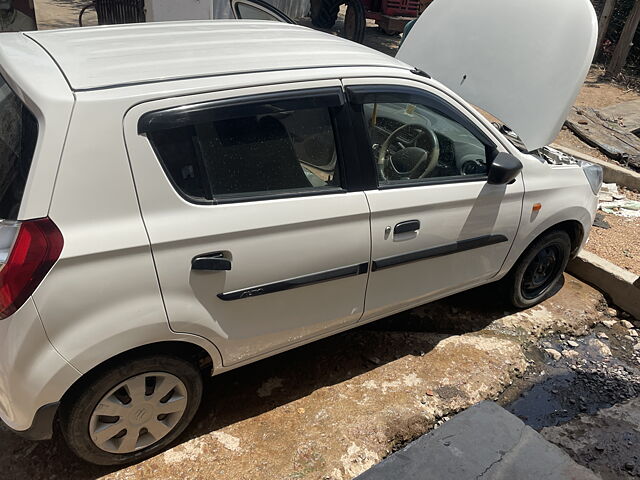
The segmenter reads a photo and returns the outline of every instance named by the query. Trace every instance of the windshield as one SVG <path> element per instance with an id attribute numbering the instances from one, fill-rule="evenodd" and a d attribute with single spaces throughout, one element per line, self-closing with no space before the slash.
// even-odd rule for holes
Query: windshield
<path id="1" fill-rule="evenodd" d="M 10 88 L 4 79 L 0 75 L 0 219 L 16 220 L 18 214 L 36 143 L 38 126 L 35 118 Z"/>

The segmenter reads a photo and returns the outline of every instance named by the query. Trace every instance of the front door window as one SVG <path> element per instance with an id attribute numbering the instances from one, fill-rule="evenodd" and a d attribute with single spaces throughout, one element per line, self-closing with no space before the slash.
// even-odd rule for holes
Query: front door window
<path id="1" fill-rule="evenodd" d="M 383 102 L 381 103 L 365 103 L 363 107 L 374 156 L 379 184 L 386 185 L 435 181 L 444 179 L 453 180 L 460 177 L 481 177 L 486 176 L 490 162 L 490 151 L 479 139 L 464 126 L 435 109 L 418 103 L 400 102 Z"/>

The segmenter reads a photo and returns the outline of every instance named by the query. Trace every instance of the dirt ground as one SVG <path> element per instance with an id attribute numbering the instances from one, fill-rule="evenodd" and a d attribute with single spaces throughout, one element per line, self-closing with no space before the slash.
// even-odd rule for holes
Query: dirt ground
<path id="1" fill-rule="evenodd" d="M 589 240 L 586 249 L 607 260 L 640 276 L 640 241 L 638 241 L 638 236 L 640 232 L 640 219 L 636 218 L 625 218 L 610 214 L 603 214 L 605 221 L 612 227 L 609 229 L 594 227 L 591 232 Z"/>
<path id="2" fill-rule="evenodd" d="M 312 479 L 335 480 L 354 478 L 393 451 L 464 408 L 485 399 L 494 399 L 527 370 L 526 347 L 543 335 L 557 334 L 584 335 L 604 314 L 605 305 L 599 292 L 567 275 L 563 289 L 547 302 L 530 310 L 513 313 L 491 285 L 438 302 L 324 340 L 214 378 L 208 382 L 204 401 L 196 419 L 175 448 L 139 464 L 121 470 L 89 466 L 74 458 L 57 435 L 53 441 L 37 443 L 25 441 L 0 428 L 0 477 L 10 479 L 132 479 L 149 478 L 176 479 Z"/>

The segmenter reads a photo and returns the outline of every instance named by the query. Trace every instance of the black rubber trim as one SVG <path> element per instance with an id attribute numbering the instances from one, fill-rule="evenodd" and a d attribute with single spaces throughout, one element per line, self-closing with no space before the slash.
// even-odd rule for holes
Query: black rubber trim
<path id="1" fill-rule="evenodd" d="M 488 176 L 487 174 L 474 174 L 472 175 L 467 175 L 444 177 L 437 177 L 417 179 L 402 181 L 398 181 L 388 184 L 382 184 L 378 186 L 378 190 L 388 190 L 402 188 L 420 187 L 438 185 L 457 184 L 477 182 L 481 182 L 486 183 Z"/>
<path id="2" fill-rule="evenodd" d="M 302 276 L 276 282 L 252 287 L 245 289 L 218 294 L 218 298 L 225 301 L 236 300 L 268 294 L 332 280 L 363 274 L 368 272 L 368 262 L 356 265 L 348 266 L 317 273 Z"/>
<path id="3" fill-rule="evenodd" d="M 358 185 L 361 190 L 373 190 L 378 188 L 378 179 L 376 169 L 376 162 L 373 156 L 371 145 L 372 145 L 364 115 L 363 106 L 355 103 L 349 103 L 345 110 L 349 116 L 350 128 L 347 135 L 352 143 L 351 156 L 348 158 L 357 170 Z"/>
<path id="4" fill-rule="evenodd" d="M 253 195 L 249 193 L 229 194 L 215 196 L 214 200 L 207 203 L 212 205 L 251 202 L 284 199 L 314 196 L 347 193 L 347 190 L 340 187 L 327 186 L 325 187 L 309 187 L 302 189 L 296 189 L 267 192 L 261 192 Z"/>
<path id="5" fill-rule="evenodd" d="M 419 76 L 421 76 L 429 79 L 433 78 L 428 73 L 423 71 L 423 70 L 416 68 L 415 68 L 411 70 L 411 74 L 412 73 Z"/>
<path id="6" fill-rule="evenodd" d="M 372 262 L 372 272 L 383 269 L 403 264 L 436 257 L 457 253 L 500 243 L 507 242 L 508 238 L 503 235 L 489 235 L 460 241 L 450 244 L 394 256 L 383 258 Z"/>
<path id="7" fill-rule="evenodd" d="M 25 439 L 35 441 L 48 440 L 52 438 L 53 434 L 53 422 L 59 406 L 59 402 L 55 402 L 43 406 L 38 409 L 35 415 L 31 426 L 29 429 L 22 431 L 15 430 L 5 424 L 9 430 Z"/>
<path id="8" fill-rule="evenodd" d="M 228 119 L 263 114 L 271 114 L 285 111 L 326 107 L 338 107 L 345 104 L 345 97 L 341 87 L 324 87 L 311 89 L 293 90 L 264 94 L 250 95 L 185 105 L 147 112 L 138 119 L 138 133 L 142 134 Z"/>

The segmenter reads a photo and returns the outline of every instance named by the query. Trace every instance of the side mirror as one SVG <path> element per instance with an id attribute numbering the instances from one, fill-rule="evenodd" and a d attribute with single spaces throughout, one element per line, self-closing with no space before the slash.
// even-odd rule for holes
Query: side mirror
<path id="1" fill-rule="evenodd" d="M 513 155 L 507 153 L 501 152 L 494 159 L 489 170 L 487 184 L 500 185 L 508 184 L 515 179 L 523 168 L 521 161 Z"/>

